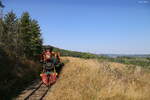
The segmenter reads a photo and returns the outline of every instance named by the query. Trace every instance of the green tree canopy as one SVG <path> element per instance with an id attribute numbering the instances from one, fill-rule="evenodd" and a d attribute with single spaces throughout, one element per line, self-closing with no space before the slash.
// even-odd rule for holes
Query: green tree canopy
<path id="1" fill-rule="evenodd" d="M 23 56 L 21 57 L 31 58 L 31 59 L 35 57 L 36 56 L 41 53 L 42 47 L 42 41 L 40 27 L 37 21 L 31 18 L 28 12 L 24 12 L 21 17 L 22 18 L 17 18 L 17 17 L 13 11 L 12 11 L 8 13 L 7 13 L 3 19 L 0 19 L 0 44 L 3 44 L 3 49 L 4 47 L 7 51 L 11 51 L 8 53 L 18 56 Z"/>

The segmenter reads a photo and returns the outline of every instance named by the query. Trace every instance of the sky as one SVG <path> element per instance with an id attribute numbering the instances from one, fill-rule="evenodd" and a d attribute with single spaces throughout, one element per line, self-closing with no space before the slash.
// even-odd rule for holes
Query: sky
<path id="1" fill-rule="evenodd" d="M 34 20 L 35 18 L 39 23 L 41 28 L 42 36 L 44 40 L 44 44 L 49 45 L 53 45 L 53 46 L 69 50 L 77 51 L 88 52 L 99 54 L 150 54 L 150 0 L 2 0 L 5 6 L 4 13 L 6 13 L 13 10 L 19 18 L 23 12 L 28 11 Z"/>

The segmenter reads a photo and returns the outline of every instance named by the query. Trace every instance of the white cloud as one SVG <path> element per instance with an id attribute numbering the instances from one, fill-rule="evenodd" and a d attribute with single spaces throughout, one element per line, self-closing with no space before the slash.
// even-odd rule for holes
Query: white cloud
<path id="1" fill-rule="evenodd" d="M 137 2 L 141 4 L 146 4 L 150 3 L 148 0 L 141 0 L 139 1 Z"/>

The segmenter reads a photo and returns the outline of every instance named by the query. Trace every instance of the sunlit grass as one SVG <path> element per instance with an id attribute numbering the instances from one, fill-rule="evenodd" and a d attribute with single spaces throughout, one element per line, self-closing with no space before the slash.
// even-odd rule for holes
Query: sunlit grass
<path id="1" fill-rule="evenodd" d="M 69 59 L 69 64 L 68 62 L 62 71 L 60 78 L 57 82 L 51 89 L 47 97 L 47 100 L 97 100 L 149 100 L 150 96 L 150 71 L 141 67 L 130 65 L 126 65 L 117 63 L 113 63 L 104 61 L 92 60 L 85 60 L 77 58 L 73 58 L 69 57 L 63 59 Z"/>

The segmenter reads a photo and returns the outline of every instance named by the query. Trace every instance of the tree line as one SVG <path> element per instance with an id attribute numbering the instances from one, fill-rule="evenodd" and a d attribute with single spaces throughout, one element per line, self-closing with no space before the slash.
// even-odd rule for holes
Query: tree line
<path id="1" fill-rule="evenodd" d="M 22 13 L 21 17 L 19 19 L 13 11 L 11 11 L 4 15 L 4 18 L 1 18 L 0 21 L 0 47 L 4 49 L 8 54 L 9 56 L 13 56 L 12 55 L 16 57 L 23 57 L 31 59 L 35 58 L 37 55 L 41 53 L 42 49 L 42 43 L 41 32 L 40 27 L 37 21 L 36 20 L 31 18 L 28 12 L 26 12 Z"/>

